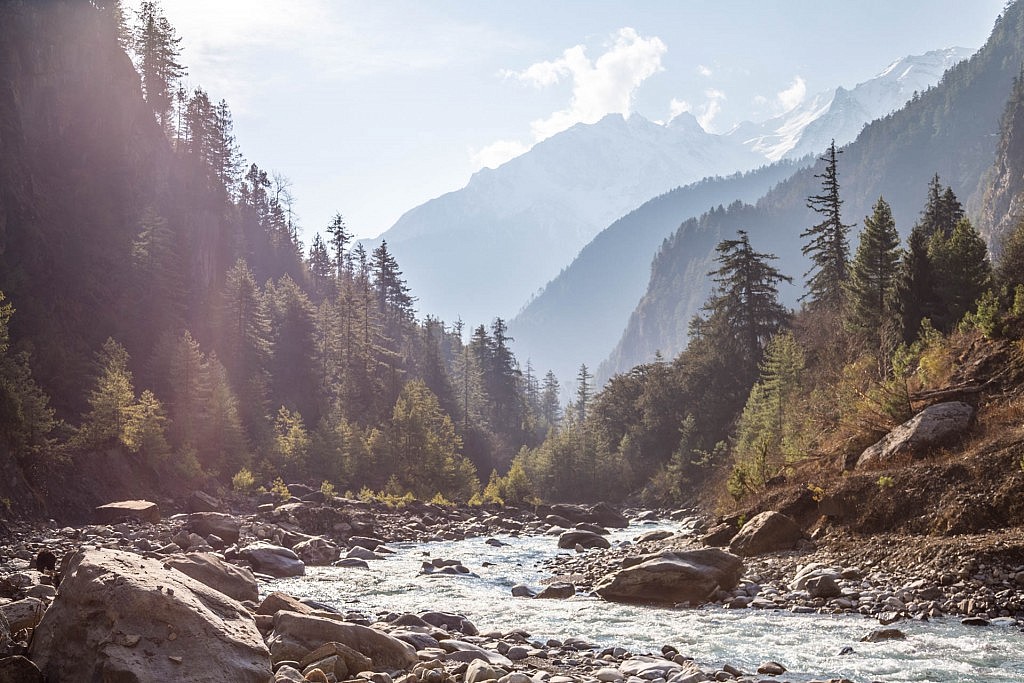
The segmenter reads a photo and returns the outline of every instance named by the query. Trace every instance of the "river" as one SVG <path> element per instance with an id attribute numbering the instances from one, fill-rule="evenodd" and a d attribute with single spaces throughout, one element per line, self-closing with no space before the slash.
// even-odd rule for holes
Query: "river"
<path id="1" fill-rule="evenodd" d="M 396 553 L 385 560 L 371 561 L 369 570 L 311 566 L 304 577 L 277 580 L 263 587 L 323 602 L 341 610 L 360 612 L 374 618 L 378 613 L 440 610 L 464 614 L 483 632 L 524 629 L 539 641 L 577 637 L 602 646 L 619 645 L 635 653 L 656 652 L 669 643 L 707 669 L 728 663 L 750 672 L 769 659 L 780 662 L 790 671 L 783 678 L 794 681 L 845 677 L 854 681 L 1007 683 L 1024 681 L 1024 635 L 1017 626 L 964 627 L 956 618 L 894 624 L 908 635 L 906 640 L 864 644 L 859 639 L 880 626 L 876 620 L 856 615 L 795 614 L 782 610 L 727 609 L 711 606 L 695 609 L 658 608 L 610 603 L 585 595 L 566 600 L 535 600 L 511 597 L 511 587 L 522 582 L 536 589 L 548 574 L 542 564 L 559 552 L 554 537 L 496 537 L 508 546 L 489 546 L 483 538 L 422 544 L 393 544 Z M 461 560 L 476 576 L 420 575 L 421 562 L 433 558 Z M 633 527 L 612 533 L 612 543 L 628 540 L 651 526 Z M 852 647 L 854 652 L 840 656 L 842 649 Z"/>

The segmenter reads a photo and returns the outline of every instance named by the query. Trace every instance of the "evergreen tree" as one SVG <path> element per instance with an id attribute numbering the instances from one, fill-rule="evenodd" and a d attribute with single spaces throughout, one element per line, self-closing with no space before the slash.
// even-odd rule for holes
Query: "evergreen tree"
<path id="1" fill-rule="evenodd" d="M 340 280 L 346 269 L 346 247 L 351 240 L 352 236 L 345 223 L 343 216 L 340 212 L 335 214 L 327 230 L 330 237 L 328 242 L 331 252 L 332 262 L 334 266 L 336 275 Z"/>
<path id="2" fill-rule="evenodd" d="M 941 313 L 934 322 L 937 329 L 948 332 L 954 328 L 991 284 L 991 266 L 989 262 L 985 243 L 968 218 L 960 218 L 948 237 L 944 237 L 942 232 L 936 232 L 930 240 L 928 252 L 936 275 L 936 290 L 942 305 Z"/>
<path id="3" fill-rule="evenodd" d="M 848 278 L 849 250 L 847 235 L 850 225 L 842 224 L 837 165 L 837 157 L 841 150 L 837 150 L 833 139 L 825 155 L 820 159 L 826 163 L 824 173 L 814 175 L 822 180 L 822 193 L 807 198 L 807 206 L 822 217 L 822 221 L 802 232 L 801 238 L 811 238 L 802 248 L 802 253 L 811 259 L 813 268 L 804 275 L 809 275 L 805 297 L 810 297 L 811 305 L 823 305 L 834 311 L 839 310 L 843 300 L 843 289 Z"/>
<path id="4" fill-rule="evenodd" d="M 950 237 L 958 221 L 964 217 L 963 207 L 950 187 L 943 188 L 938 174 L 934 174 L 928 186 L 926 203 L 917 226 L 929 240 L 938 233 L 946 240 Z"/>
<path id="5" fill-rule="evenodd" d="M 561 419 L 560 386 L 558 380 L 553 371 L 548 370 L 544 378 L 541 391 L 541 413 L 548 429 L 557 428 Z"/>
<path id="6" fill-rule="evenodd" d="M 582 425 L 586 420 L 588 408 L 593 394 L 593 381 L 594 377 L 587 367 L 585 363 L 581 364 L 576 377 L 577 388 L 576 393 L 576 399 L 574 405 L 577 416 L 578 424 Z"/>
<path id="7" fill-rule="evenodd" d="M 872 215 L 864 219 L 864 226 L 854 260 L 851 266 L 851 274 L 847 289 L 848 295 L 848 322 L 853 331 L 870 348 L 880 350 L 883 340 L 883 330 L 890 323 L 899 259 L 899 238 L 889 205 L 880 197 L 874 206 Z"/>
<path id="8" fill-rule="evenodd" d="M 923 320 L 934 318 L 939 311 L 939 302 L 936 292 L 935 277 L 932 264 L 928 254 L 928 238 L 925 233 L 919 226 L 915 226 L 908 237 L 908 246 L 902 257 L 896 283 L 896 298 L 900 327 L 904 343 L 911 344 L 917 339 Z"/>
<path id="9" fill-rule="evenodd" d="M 9 324 L 15 309 L 0 290 L 0 441 L 8 447 L 14 455 L 21 459 L 38 452 L 49 444 L 49 436 L 54 426 L 53 411 L 49 406 L 49 399 L 33 379 L 27 353 L 12 353 L 10 347 Z"/>
<path id="10" fill-rule="evenodd" d="M 315 234 L 310 246 L 308 258 L 308 265 L 311 278 L 314 300 L 318 302 L 323 300 L 331 291 L 334 278 L 334 269 L 325 244 L 319 233 Z"/>
<path id="11" fill-rule="evenodd" d="M 727 327 L 729 340 L 724 347 L 735 345 L 741 357 L 736 359 L 742 368 L 755 371 L 768 340 L 787 322 L 789 314 L 778 300 L 778 284 L 793 281 L 767 262 L 778 258 L 772 254 L 760 253 L 753 250 L 746 232 L 740 230 L 737 239 L 721 241 L 716 247 L 719 268 L 709 273 L 717 284 L 709 300 L 702 309 L 709 314 L 708 319 L 697 319 L 694 331 L 698 336 L 719 335 L 721 330 L 714 321 L 720 321 Z"/>
<path id="12" fill-rule="evenodd" d="M 161 125 L 168 128 L 172 98 L 177 80 L 186 73 L 186 69 L 177 61 L 181 52 L 180 45 L 181 40 L 165 16 L 158 3 L 151 0 L 145 0 L 137 13 L 137 22 L 134 33 L 133 47 L 138 59 L 137 65 L 141 75 L 143 90 L 147 101 L 153 109 Z"/>
<path id="13" fill-rule="evenodd" d="M 90 392 L 88 398 L 89 410 L 84 416 L 74 443 L 82 448 L 100 448 L 112 446 L 122 442 L 125 427 L 130 420 L 135 399 L 132 373 L 129 369 L 129 355 L 122 345 L 108 338 L 98 358 L 100 369 L 95 386 Z"/>
<path id="14" fill-rule="evenodd" d="M 1002 244 L 996 270 L 996 279 L 999 284 L 1010 291 L 1019 285 L 1024 284 L 1024 219 L 1020 219 L 1013 230 L 1007 234 Z"/>

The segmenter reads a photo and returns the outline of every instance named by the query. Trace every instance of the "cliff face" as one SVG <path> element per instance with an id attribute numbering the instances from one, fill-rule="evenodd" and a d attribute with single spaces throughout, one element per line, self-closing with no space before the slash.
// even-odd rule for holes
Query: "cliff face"
<path id="1" fill-rule="evenodd" d="M 986 175 L 982 183 L 979 228 L 989 244 L 990 250 L 996 257 L 1000 254 L 1003 241 L 1024 216 L 1024 78 L 1017 77 L 1003 116 L 999 141 L 993 166 Z"/>
<path id="2" fill-rule="evenodd" d="M 136 207 L 155 201 L 171 150 L 142 96 L 138 77 L 126 53 L 117 46 L 116 27 L 108 24 L 106 15 L 84 2 L 5 2 L 0 7 L 0 287 L 17 308 L 12 331 L 15 341 L 32 340 L 35 368 L 52 395 L 61 396 L 69 377 L 81 375 L 95 350 L 116 326 L 123 289 L 124 266 L 135 234 Z M 39 342 L 48 339 L 61 339 L 60 345 Z"/>

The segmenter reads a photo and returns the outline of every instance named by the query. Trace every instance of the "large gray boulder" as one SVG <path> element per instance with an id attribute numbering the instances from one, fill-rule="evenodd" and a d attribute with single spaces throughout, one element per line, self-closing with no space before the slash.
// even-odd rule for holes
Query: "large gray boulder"
<path id="1" fill-rule="evenodd" d="M 216 535 L 228 544 L 238 542 L 240 534 L 240 521 L 231 515 L 217 512 L 196 512 L 189 515 L 187 523 L 187 529 L 204 537 L 211 535 Z"/>
<path id="2" fill-rule="evenodd" d="M 570 549 L 574 548 L 578 545 L 585 549 L 597 548 L 606 549 L 610 548 L 610 543 L 604 536 L 590 531 L 580 530 L 571 530 L 562 533 L 559 537 L 557 544 L 559 548 L 566 549 Z"/>
<path id="3" fill-rule="evenodd" d="M 865 449 L 857 461 L 856 467 L 861 468 L 877 465 L 884 465 L 897 456 L 906 455 L 913 457 L 920 457 L 928 450 L 956 439 L 968 430 L 974 417 L 975 410 L 971 405 L 961 402 L 947 402 L 929 406 L 904 423 L 897 427 L 875 444 Z"/>
<path id="4" fill-rule="evenodd" d="M 317 536 L 300 542 L 293 547 L 294 551 L 306 565 L 315 566 L 324 566 L 329 565 L 340 558 L 341 548 L 330 540 Z"/>
<path id="5" fill-rule="evenodd" d="M 179 571 L 236 600 L 257 602 L 259 598 L 258 586 L 255 577 L 249 569 L 231 564 L 211 553 L 190 553 L 183 555 L 175 555 L 164 560 L 165 565 Z"/>
<path id="6" fill-rule="evenodd" d="M 326 643 L 340 643 L 370 659 L 375 670 L 403 670 L 412 667 L 418 660 L 415 649 L 410 645 L 381 631 L 372 628 L 336 620 L 337 615 L 320 614 L 310 615 L 287 611 L 278 611 L 274 616 L 274 628 L 267 640 L 273 661 L 300 661 L 312 652 Z"/>
<path id="7" fill-rule="evenodd" d="M 734 554 L 747 557 L 766 553 L 793 549 L 803 537 L 803 532 L 793 519 L 778 512 L 766 511 L 755 516 L 745 523 L 730 543 L 729 550 Z"/>
<path id="8" fill-rule="evenodd" d="M 129 681 L 136 683 L 176 681 L 240 682 L 265 683 L 272 678 L 270 655 L 251 615 L 235 600 L 178 571 L 166 568 L 161 562 L 120 550 L 92 549 L 76 552 L 65 572 L 58 595 L 35 630 L 29 655 L 48 681 Z"/>
<path id="9" fill-rule="evenodd" d="M 305 565 L 295 552 L 289 549 L 269 543 L 260 541 L 249 544 L 239 550 L 239 556 L 252 565 L 254 571 L 278 578 L 305 575 Z"/>
<path id="10" fill-rule="evenodd" d="M 607 575 L 595 586 L 595 592 L 605 600 L 627 602 L 675 603 L 687 602 L 696 604 L 708 600 L 718 589 L 729 590 L 737 584 L 743 572 L 743 563 L 739 557 L 716 548 L 707 548 L 692 551 L 674 552 L 666 551 L 632 566 Z"/>

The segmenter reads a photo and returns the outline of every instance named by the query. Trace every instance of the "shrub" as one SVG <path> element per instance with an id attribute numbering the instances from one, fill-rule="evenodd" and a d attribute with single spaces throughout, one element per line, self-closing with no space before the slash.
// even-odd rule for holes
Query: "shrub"
<path id="1" fill-rule="evenodd" d="M 281 477 L 277 477 L 273 482 L 270 491 L 277 499 L 284 501 L 290 499 L 291 494 L 286 485 Z"/>
<path id="2" fill-rule="evenodd" d="M 232 489 L 241 493 L 249 493 L 255 488 L 255 477 L 250 469 L 243 467 L 232 477 Z"/>

